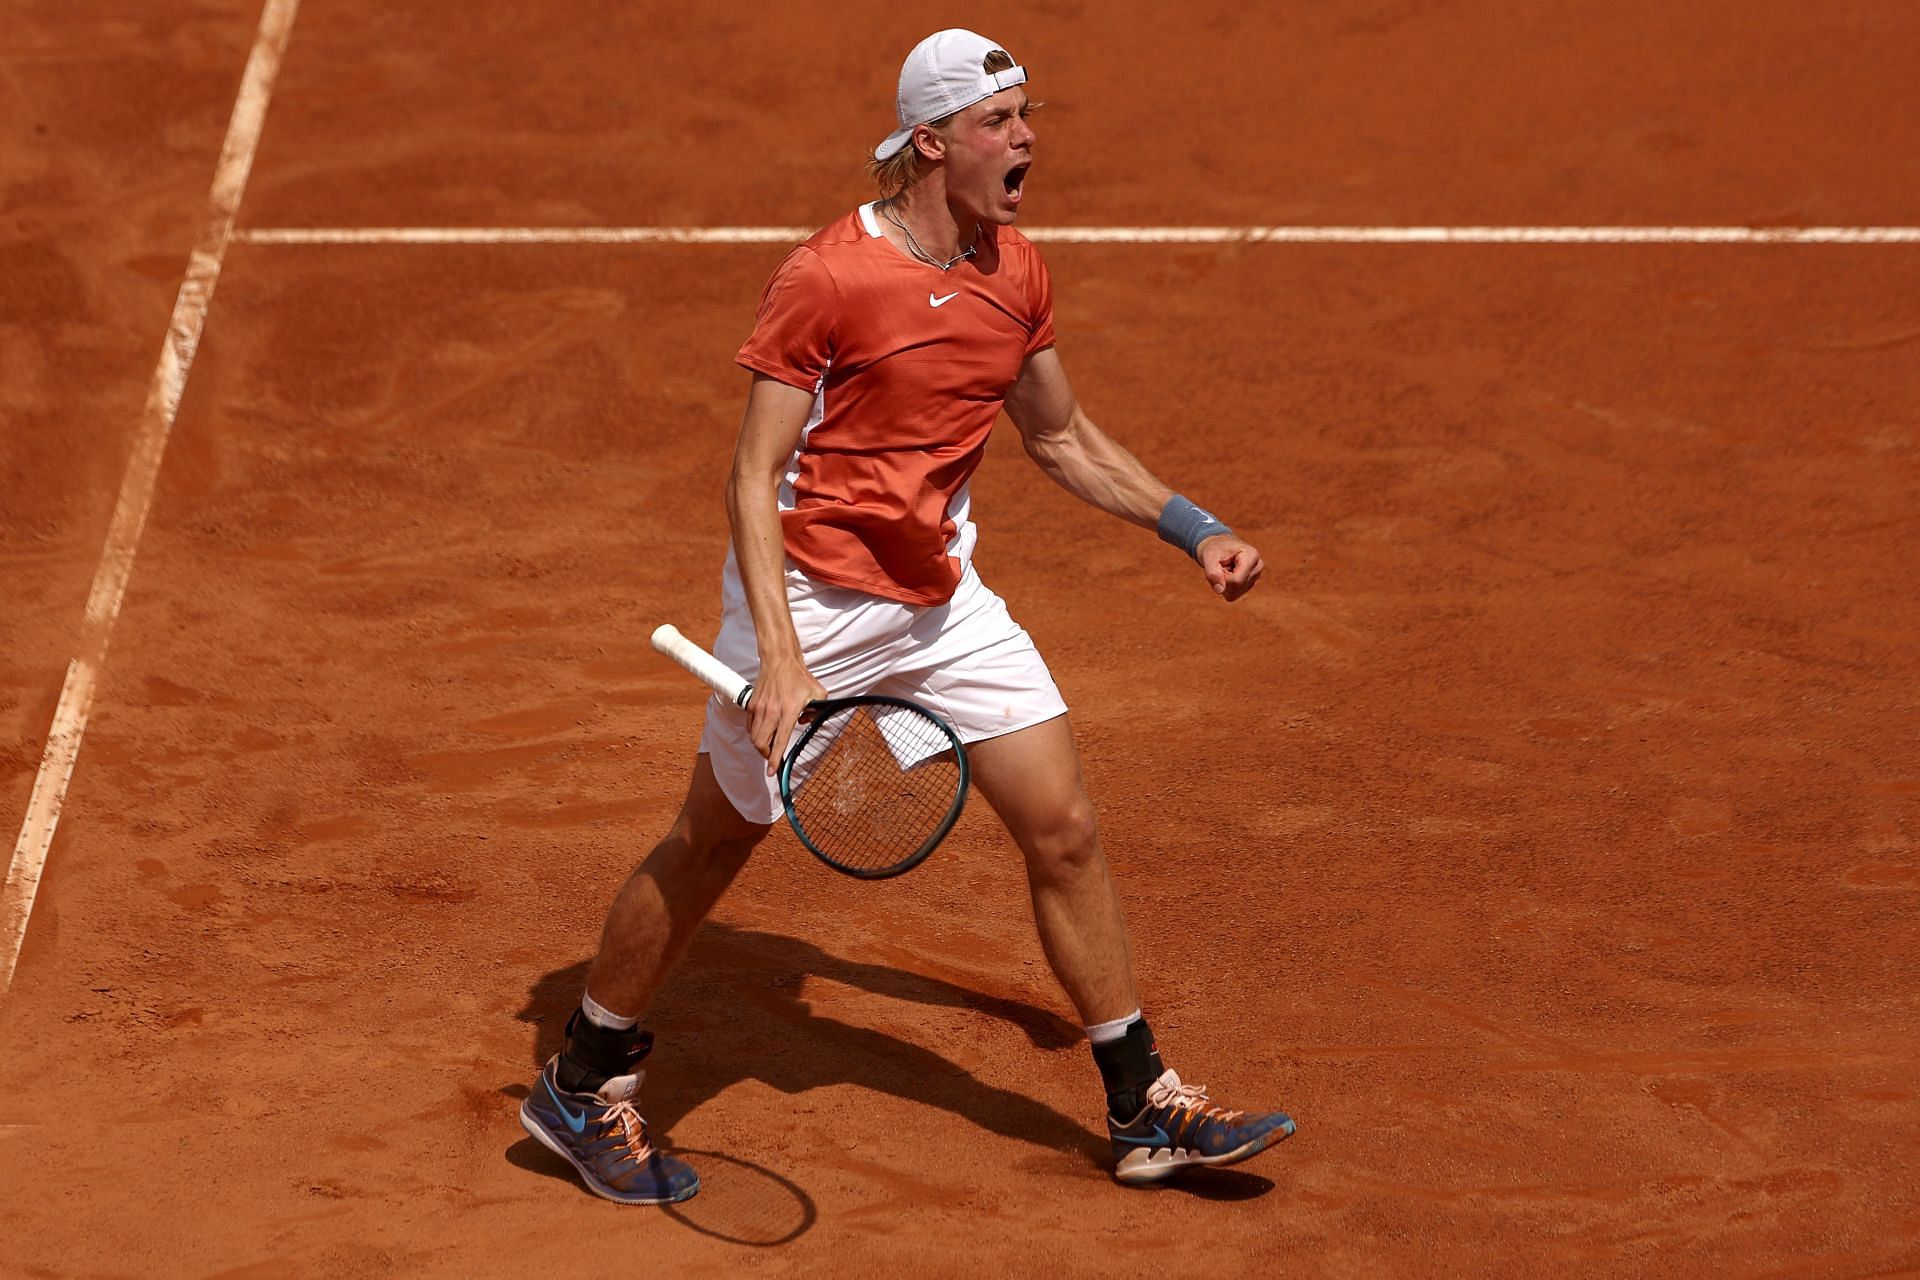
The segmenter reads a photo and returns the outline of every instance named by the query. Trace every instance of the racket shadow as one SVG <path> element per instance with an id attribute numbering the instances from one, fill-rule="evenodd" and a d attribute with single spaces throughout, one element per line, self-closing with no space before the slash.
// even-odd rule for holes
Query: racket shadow
<path id="1" fill-rule="evenodd" d="M 817 1210 L 809 1195 L 794 1182 L 752 1161 L 726 1153 L 679 1148 L 675 1153 L 690 1159 L 701 1172 L 703 1190 L 690 1201 L 662 1207 L 665 1214 L 693 1231 L 728 1243 L 764 1248 L 788 1244 L 810 1230 L 817 1218 Z"/>
<path id="2" fill-rule="evenodd" d="M 702 1177 L 700 1193 L 687 1202 L 660 1206 L 659 1212 L 698 1233 L 731 1244 L 760 1248 L 773 1248 L 793 1242 L 812 1228 L 819 1214 L 811 1196 L 795 1182 L 769 1168 L 737 1154 L 675 1147 L 674 1154 L 692 1161 Z M 504 1151 L 505 1160 L 519 1168 L 566 1184 L 584 1198 L 593 1198 L 570 1165 L 529 1136 L 516 1141 Z"/>
<path id="3" fill-rule="evenodd" d="M 847 960 L 800 939 L 708 921 L 656 1002 L 647 1022 L 662 1029 L 664 1053 L 651 1062 L 644 1110 L 653 1129 L 670 1138 L 677 1123 L 738 1082 L 752 1079 L 792 1096 L 829 1085 L 851 1084 L 955 1114 L 988 1131 L 1063 1155 L 1085 1168 L 1104 1170 L 1110 1156 L 1103 1136 L 1043 1103 L 981 1081 L 940 1054 L 871 1028 L 848 1024 L 814 1012 L 798 997 L 803 976 L 813 975 L 909 1002 L 979 1011 L 1018 1027 L 1036 1048 L 1049 1051 L 1068 1049 L 1084 1039 L 1080 1028 L 1046 1009 L 884 965 Z M 516 1017 L 534 1026 L 533 1070 L 561 1047 L 564 1025 L 580 998 L 587 961 L 542 975 Z M 812 1204 L 796 1186 L 797 1201 Z"/>

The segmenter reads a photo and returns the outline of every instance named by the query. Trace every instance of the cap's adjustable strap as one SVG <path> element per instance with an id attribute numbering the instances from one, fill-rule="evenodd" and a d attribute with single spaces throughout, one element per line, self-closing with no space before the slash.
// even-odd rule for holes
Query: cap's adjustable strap
<path id="1" fill-rule="evenodd" d="M 1015 66 L 1002 72 L 984 74 L 980 83 L 982 95 L 987 96 L 1027 82 L 1027 73 L 1023 66 Z"/>

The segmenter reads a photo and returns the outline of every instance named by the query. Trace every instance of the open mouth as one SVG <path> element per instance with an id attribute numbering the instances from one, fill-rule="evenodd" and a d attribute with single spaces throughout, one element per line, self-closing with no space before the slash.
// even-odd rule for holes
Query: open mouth
<path id="1" fill-rule="evenodd" d="M 1022 185 L 1030 167 L 1030 161 L 1015 166 L 1003 177 L 1003 184 L 1007 195 L 1017 202 L 1021 194 Z"/>

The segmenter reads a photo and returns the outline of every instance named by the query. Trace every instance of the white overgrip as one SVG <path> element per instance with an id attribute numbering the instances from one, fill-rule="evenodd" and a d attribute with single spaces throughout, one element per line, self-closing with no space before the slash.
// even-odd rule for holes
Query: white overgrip
<path id="1" fill-rule="evenodd" d="M 685 636 L 672 624 L 661 624 L 652 634 L 651 643 L 656 650 L 705 683 L 722 697 L 742 708 L 746 707 L 752 692 L 751 683 Z"/>

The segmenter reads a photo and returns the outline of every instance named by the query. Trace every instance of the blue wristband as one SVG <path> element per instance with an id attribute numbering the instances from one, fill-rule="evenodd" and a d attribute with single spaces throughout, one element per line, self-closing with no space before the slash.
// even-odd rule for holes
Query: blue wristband
<path id="1" fill-rule="evenodd" d="M 1157 532 L 1162 540 L 1185 551 L 1189 556 L 1197 558 L 1197 550 L 1203 540 L 1218 535 L 1231 534 L 1232 530 L 1213 515 L 1181 495 L 1175 494 L 1168 501 L 1158 517 Z"/>

